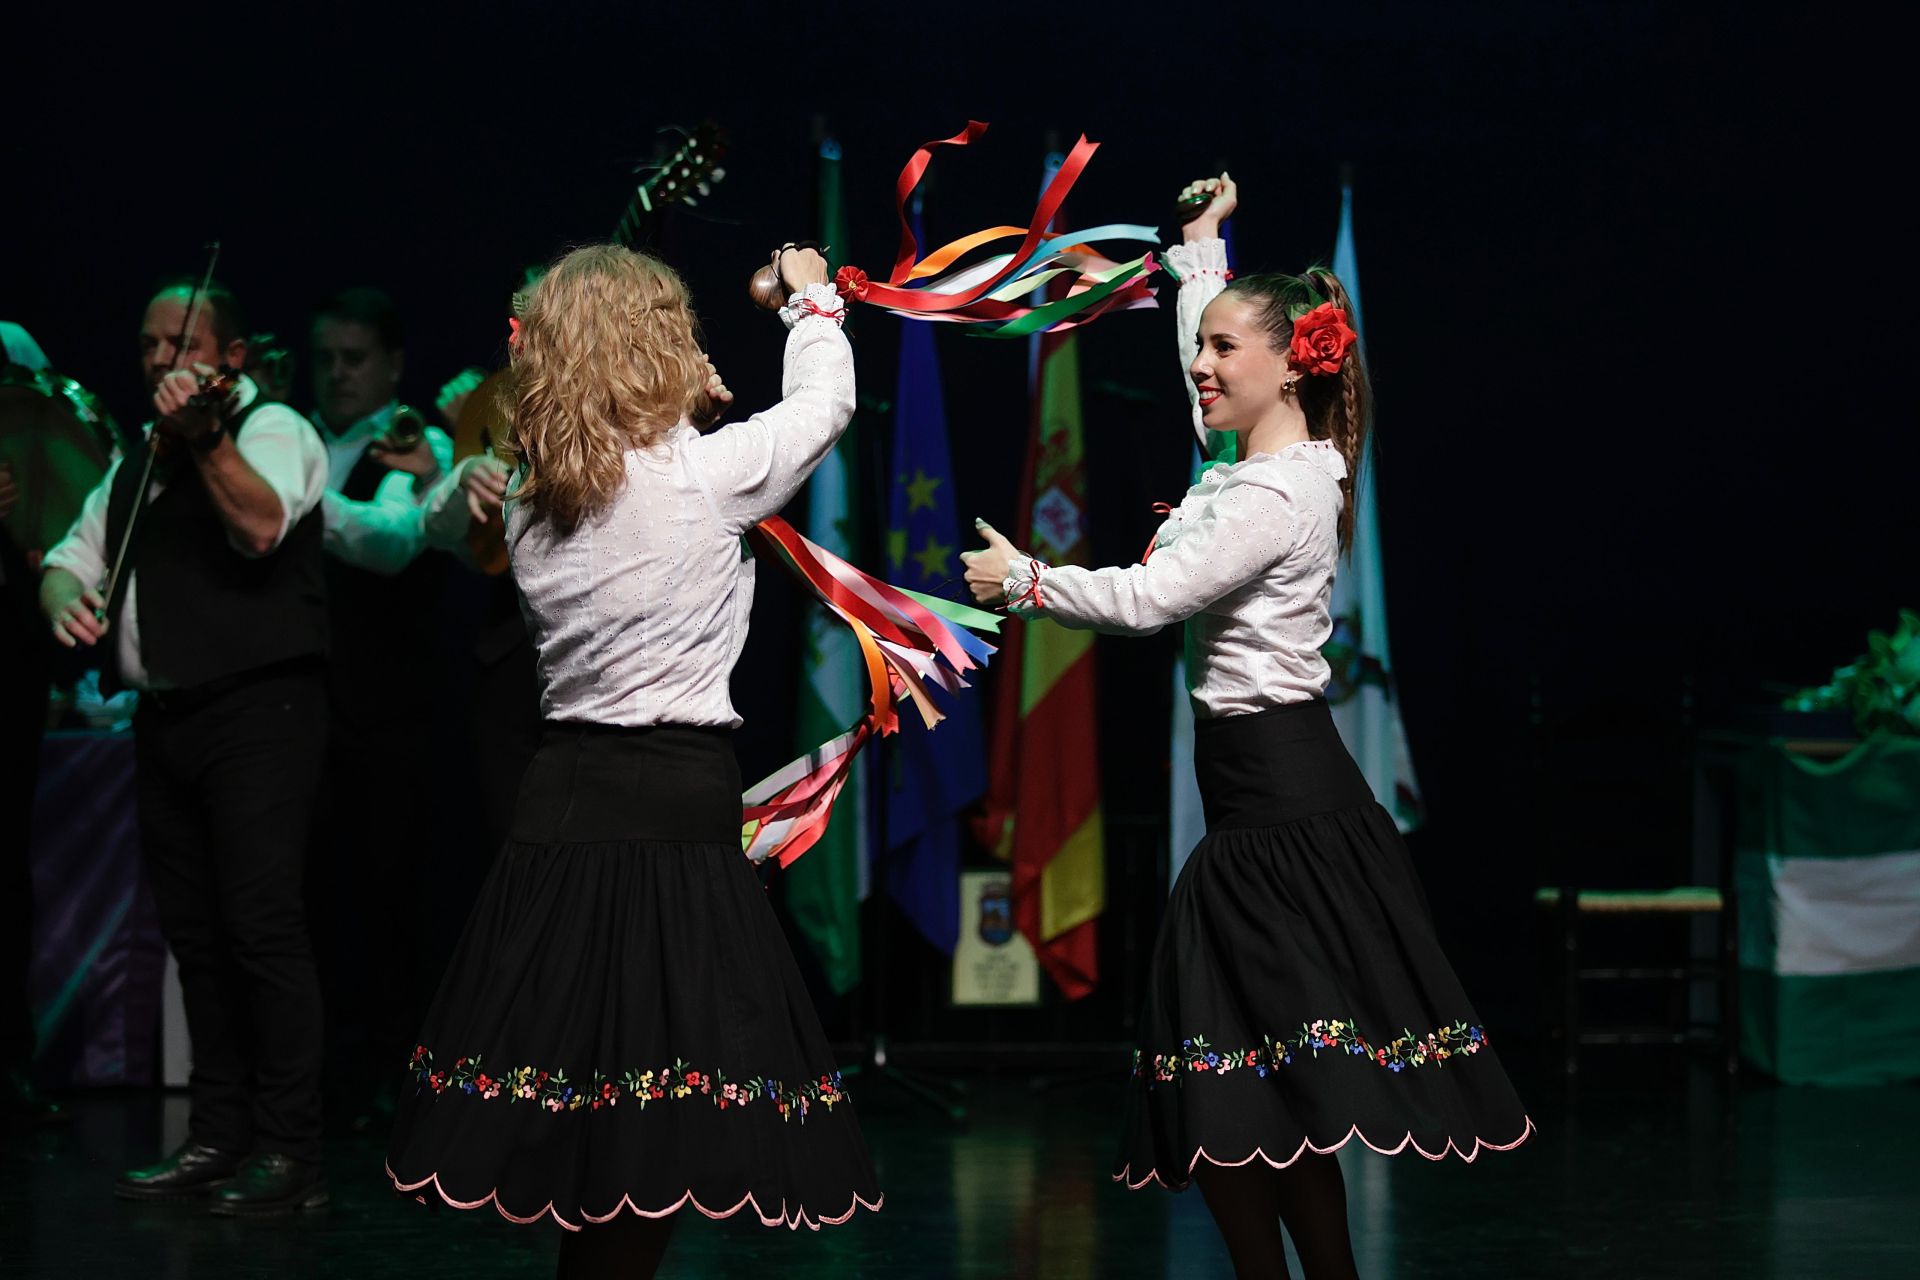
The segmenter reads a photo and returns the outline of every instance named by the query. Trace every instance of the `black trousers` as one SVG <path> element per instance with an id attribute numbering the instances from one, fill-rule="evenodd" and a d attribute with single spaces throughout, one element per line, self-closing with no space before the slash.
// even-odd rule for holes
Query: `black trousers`
<path id="1" fill-rule="evenodd" d="M 303 903 L 303 876 L 328 727 L 324 675 L 318 663 L 266 672 L 209 698 L 145 696 L 135 722 L 138 796 L 144 852 L 163 932 L 178 962 L 192 1046 L 190 1139 L 226 1151 L 282 1154 L 318 1161 L 321 1151 L 322 1005 Z"/>

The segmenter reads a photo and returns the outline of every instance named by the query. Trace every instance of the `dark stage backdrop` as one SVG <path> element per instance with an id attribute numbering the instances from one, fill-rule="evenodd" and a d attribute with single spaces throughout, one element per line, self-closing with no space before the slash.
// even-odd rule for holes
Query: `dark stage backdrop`
<path id="1" fill-rule="evenodd" d="M 655 126 L 714 117 L 733 133 L 729 177 L 700 219 L 679 217 L 660 245 L 694 288 L 716 359 L 748 407 L 776 395 L 780 330 L 745 301 L 744 280 L 772 244 L 811 231 L 816 118 L 844 144 L 852 260 L 877 273 L 894 254 L 891 181 L 912 147 L 978 116 L 994 125 L 982 145 L 938 157 L 926 215 L 935 240 L 1030 214 L 1048 129 L 1105 144 L 1073 199 L 1073 221 L 1160 220 L 1180 183 L 1226 164 L 1241 182 L 1240 266 L 1296 268 L 1332 252 L 1341 162 L 1356 165 L 1358 243 L 1378 397 L 1379 487 L 1394 653 L 1430 821 L 1414 842 L 1444 932 L 1491 1020 L 1531 1018 L 1529 896 L 1539 870 L 1529 820 L 1527 696 L 1537 681 L 1557 707 L 1627 706 L 1671 716 L 1689 681 L 1704 721 L 1724 720 L 1775 682 L 1813 683 L 1916 600 L 1915 420 L 1901 383 L 1914 337 L 1910 238 L 1894 221 L 1901 86 L 1885 21 L 1870 9 L 1654 4 L 1110 7 L 1068 27 L 1023 6 L 861 5 L 806 9 L 477 3 L 433 17 L 396 5 L 265 6 L 119 17 L 73 5 L 9 33 L 0 314 L 30 326 L 57 364 L 138 421 L 133 332 L 154 277 L 198 268 L 205 240 L 224 240 L 223 273 L 264 327 L 300 335 L 309 304 L 336 286 L 376 282 L 400 300 L 411 328 L 406 396 L 420 404 L 459 366 L 500 360 L 508 293 L 521 266 L 609 233 Z M 1151 525 L 1150 502 L 1178 497 L 1189 445 L 1167 314 L 1104 318 L 1082 340 L 1095 548 L 1105 563 L 1136 557 Z M 1027 412 L 1024 349 L 940 332 L 963 506 L 1010 527 Z M 1110 814 L 1151 822 L 1165 815 L 1167 638 L 1101 642 L 1101 748 Z M 774 765 L 789 747 L 798 616 L 792 594 L 765 576 L 738 685 L 748 773 Z M 864 392 L 891 400 L 897 321 L 874 311 L 856 324 Z M 1609 808 L 1661 826 L 1628 771 Z M 1115 1024 L 1111 989 L 1072 1022 L 1076 1032 Z M 959 47 L 937 43 L 954 22 L 980 35 Z"/>

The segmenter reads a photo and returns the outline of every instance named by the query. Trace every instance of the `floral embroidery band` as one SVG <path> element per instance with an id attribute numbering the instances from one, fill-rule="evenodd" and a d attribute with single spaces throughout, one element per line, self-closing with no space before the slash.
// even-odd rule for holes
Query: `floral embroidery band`
<path id="1" fill-rule="evenodd" d="M 1316 1020 L 1288 1039 L 1264 1036 L 1262 1045 L 1221 1051 L 1198 1036 L 1183 1041 L 1180 1049 L 1145 1060 L 1143 1052 L 1135 1049 L 1132 1074 L 1154 1083 L 1182 1081 L 1185 1076 L 1202 1073 L 1226 1074 L 1235 1070 L 1250 1069 L 1263 1078 L 1276 1068 L 1293 1063 L 1296 1053 L 1304 1052 L 1316 1057 L 1324 1050 L 1364 1058 L 1374 1065 L 1398 1073 L 1410 1067 L 1443 1066 L 1456 1057 L 1471 1056 L 1489 1045 L 1484 1029 L 1461 1022 L 1435 1030 L 1422 1037 L 1408 1031 L 1384 1045 L 1375 1045 L 1360 1035 L 1351 1020 Z"/>
<path id="2" fill-rule="evenodd" d="M 453 1089 L 486 1101 L 504 1097 L 511 1103 L 530 1102 L 551 1113 L 612 1108 L 626 1098 L 628 1107 L 643 1110 L 652 1103 L 701 1098 L 722 1111 L 754 1104 L 771 1105 L 785 1120 L 802 1119 L 816 1106 L 831 1108 L 847 1099 L 838 1070 L 798 1085 L 758 1076 L 734 1082 L 720 1073 L 695 1070 L 682 1060 L 658 1070 L 628 1069 L 615 1077 L 596 1071 L 585 1084 L 569 1080 L 564 1071 L 551 1072 L 531 1066 L 512 1067 L 497 1074 L 484 1068 L 481 1056 L 461 1057 L 449 1068 L 438 1068 L 427 1046 L 417 1046 L 408 1064 L 420 1090 L 441 1094 Z"/>

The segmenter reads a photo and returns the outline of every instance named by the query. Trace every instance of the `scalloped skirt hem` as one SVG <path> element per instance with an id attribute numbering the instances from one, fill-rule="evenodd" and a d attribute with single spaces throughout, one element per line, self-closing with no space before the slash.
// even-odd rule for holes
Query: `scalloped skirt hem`
<path id="1" fill-rule="evenodd" d="M 1305 1137 L 1286 1159 L 1276 1159 L 1259 1146 L 1237 1159 L 1217 1156 L 1202 1147 L 1195 1149 L 1178 1181 L 1171 1181 L 1157 1168 L 1150 1168 L 1136 1181 L 1130 1164 L 1111 1175 L 1113 1181 L 1123 1183 L 1128 1190 L 1141 1190 L 1153 1184 L 1174 1192 L 1184 1191 L 1191 1183 L 1194 1170 L 1204 1161 L 1218 1167 L 1240 1167 L 1258 1159 L 1275 1169 L 1285 1169 L 1307 1154 L 1328 1155 L 1337 1152 L 1356 1140 L 1371 1151 L 1384 1156 L 1398 1156 L 1410 1151 L 1433 1162 L 1444 1161 L 1451 1153 L 1470 1165 L 1485 1151 L 1508 1151 L 1516 1149 L 1535 1136 L 1537 1131 L 1531 1119 L 1527 1117 L 1522 1133 L 1511 1142 L 1499 1143 L 1476 1137 L 1470 1150 L 1463 1149 L 1450 1138 L 1438 1151 L 1430 1151 L 1421 1146 L 1409 1131 L 1393 1146 L 1377 1143 L 1354 1126 L 1346 1135 L 1329 1145 L 1322 1146 Z"/>
<path id="2" fill-rule="evenodd" d="M 640 1207 L 627 1195 L 609 1212 L 598 1215 L 576 1207 L 570 1217 L 550 1203 L 528 1214 L 518 1213 L 500 1201 L 496 1191 L 472 1201 L 459 1200 L 446 1192 L 435 1173 L 415 1182 L 404 1181 L 387 1165 L 386 1172 L 397 1192 L 427 1204 L 430 1196 L 449 1207 L 461 1210 L 481 1209 L 491 1205 L 505 1220 L 525 1226 L 549 1217 L 567 1231 L 580 1231 L 586 1226 L 607 1223 L 626 1211 L 645 1218 L 663 1218 L 689 1207 L 710 1219 L 726 1219 L 749 1209 L 763 1226 L 813 1230 L 849 1222 L 860 1208 L 875 1212 L 883 1208 L 884 1194 L 870 1203 L 855 1192 L 844 1212 L 835 1215 L 808 1210 L 805 1205 L 789 1210 L 783 1200 L 778 1213 L 769 1213 L 749 1191 L 728 1208 L 711 1208 L 699 1201 L 690 1189 L 671 1205 L 652 1209 Z"/>

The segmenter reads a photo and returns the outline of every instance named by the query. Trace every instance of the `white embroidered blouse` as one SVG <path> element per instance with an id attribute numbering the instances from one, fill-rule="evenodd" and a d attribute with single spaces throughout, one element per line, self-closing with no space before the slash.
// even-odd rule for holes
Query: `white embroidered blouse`
<path id="1" fill-rule="evenodd" d="M 1012 561 L 1005 584 L 1011 611 L 1026 617 L 1044 617 L 1066 626 L 1116 634 L 1150 634 L 1170 623 L 1193 619 L 1190 637 L 1198 652 L 1190 687 L 1197 715 L 1205 719 L 1242 714 L 1323 696 L 1330 670 L 1319 652 L 1331 635 L 1330 608 L 1346 465 L 1337 447 L 1329 441 L 1307 441 L 1206 470 L 1156 532 L 1152 551 L 1144 564 L 1091 570 L 1073 566 L 1050 566 L 1021 554 Z M 1182 278 L 1176 313 L 1183 372 L 1196 353 L 1199 314 L 1226 284 L 1224 242 L 1209 240 L 1171 247 L 1165 256 Z"/>
<path id="2" fill-rule="evenodd" d="M 564 536 L 510 499 L 507 505 L 507 537 L 512 569 L 538 662 L 545 718 L 629 726 L 668 724 L 736 727 L 742 722 L 730 700 L 730 675 L 746 639 L 754 586 L 754 565 L 739 540 L 746 529 L 783 508 L 844 432 L 856 404 L 851 347 L 833 316 L 844 315 L 844 305 L 829 285 L 809 285 L 780 313 L 789 328 L 779 404 L 703 436 L 683 420 L 656 446 L 626 453 L 626 486 L 609 509 Z"/>

